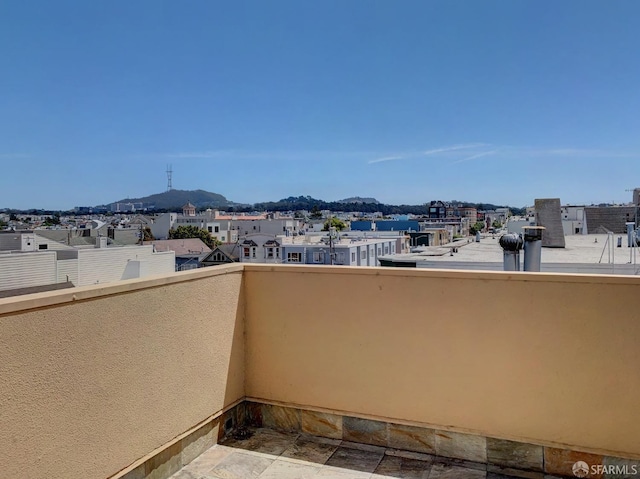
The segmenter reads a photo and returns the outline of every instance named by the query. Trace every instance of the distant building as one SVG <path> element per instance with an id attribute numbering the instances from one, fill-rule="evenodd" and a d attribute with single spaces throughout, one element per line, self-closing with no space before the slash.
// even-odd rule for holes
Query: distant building
<path id="1" fill-rule="evenodd" d="M 154 251 L 152 246 L 107 247 L 107 237 L 101 237 L 96 247 L 74 248 L 54 242 L 30 233 L 20 235 L 15 239 L 16 234 L 1 233 L 0 240 L 4 250 L 0 254 L 0 291 L 24 291 L 29 292 L 31 288 L 49 287 L 54 289 L 56 284 L 69 283 L 74 286 L 82 286 L 175 272 L 175 257 L 173 252 L 159 253 Z M 15 245 L 18 241 L 20 248 L 6 247 Z"/>
<path id="2" fill-rule="evenodd" d="M 418 221 L 412 220 L 377 220 L 373 221 L 369 220 L 362 220 L 358 221 L 352 221 L 350 225 L 351 231 L 420 231 L 420 225 Z"/>
<path id="3" fill-rule="evenodd" d="M 118 213 L 124 213 L 140 211 L 145 209 L 143 202 L 118 202 L 110 204 L 110 208 L 111 212 Z"/>
<path id="4" fill-rule="evenodd" d="M 610 231 L 617 234 L 622 234 L 626 233 L 626 223 L 631 222 L 638 222 L 636 217 L 637 211 L 636 206 L 585 206 L 584 210 L 589 234 L 601 233 L 606 231 Z"/>
<path id="5" fill-rule="evenodd" d="M 175 271 L 181 271 L 191 269 L 195 269 L 203 266 L 202 261 L 212 251 L 200 238 L 186 238 L 184 239 L 159 240 L 145 241 L 144 244 L 153 246 L 156 252 L 162 252 L 173 251 L 175 255 Z"/>
<path id="6" fill-rule="evenodd" d="M 300 232 L 302 225 L 300 220 L 289 217 L 280 217 L 272 214 L 268 218 L 266 214 L 253 215 L 238 214 L 228 215 L 221 214 L 216 210 L 207 209 L 204 213 L 197 214 L 188 204 L 183 209 L 183 214 L 171 213 L 165 213 L 157 216 L 150 227 L 155 239 L 167 239 L 170 230 L 184 225 L 191 225 L 206 230 L 216 239 L 224 243 L 235 243 L 242 238 L 252 234 L 265 234 L 273 236 L 280 235 L 294 235 Z"/>
<path id="7" fill-rule="evenodd" d="M 428 217 L 432 219 L 442 219 L 447 217 L 447 209 L 448 205 L 442 201 L 431 201 L 429 205 L 428 213 Z"/>
<path id="8" fill-rule="evenodd" d="M 397 237 L 383 238 L 341 239 L 329 242 L 327 237 L 318 243 L 304 242 L 283 242 L 281 246 L 282 252 L 282 262 L 287 264 L 328 265 L 369 266 L 380 266 L 379 258 L 385 255 L 399 253 L 398 244 L 405 238 Z"/>
<path id="9" fill-rule="evenodd" d="M 240 248 L 238 244 L 224 244 L 218 246 L 202 260 L 201 262 L 204 267 L 222 265 L 240 261 L 239 252 Z"/>
<path id="10" fill-rule="evenodd" d="M 561 206 L 561 214 L 563 229 L 565 236 L 572 235 L 584 235 L 588 234 L 587 221 L 585 211 L 585 206 L 568 206 Z"/>

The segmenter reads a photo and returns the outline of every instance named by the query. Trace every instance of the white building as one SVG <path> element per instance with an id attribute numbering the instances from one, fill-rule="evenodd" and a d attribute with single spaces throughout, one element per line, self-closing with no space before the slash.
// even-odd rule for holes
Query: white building
<path id="1" fill-rule="evenodd" d="M 106 238 L 100 238 L 99 247 L 75 248 L 63 245 L 59 248 L 36 249 L 40 245 L 49 243 L 39 243 L 37 235 L 25 234 L 20 236 L 21 247 L 6 249 L 0 252 L 0 291 L 18 290 L 24 288 L 53 287 L 57 284 L 70 283 L 74 286 L 84 286 L 175 272 L 175 256 L 173 252 L 159 253 L 155 252 L 153 246 L 106 247 Z M 9 240 L 5 236 L 16 236 L 1 234 L 0 240 L 4 239 L 5 247 Z"/>
<path id="2" fill-rule="evenodd" d="M 584 235 L 588 234 L 587 221 L 584 206 L 568 206 L 561 206 L 561 216 L 564 234 L 567 235 Z"/>

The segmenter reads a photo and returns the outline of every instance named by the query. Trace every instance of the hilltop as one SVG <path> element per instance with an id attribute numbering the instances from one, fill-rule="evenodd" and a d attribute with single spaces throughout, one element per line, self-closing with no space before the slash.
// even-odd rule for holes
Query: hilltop
<path id="1" fill-rule="evenodd" d="M 136 203 L 141 202 L 147 205 L 153 205 L 157 209 L 165 209 L 178 208 L 189 202 L 198 208 L 205 208 L 207 207 L 218 208 L 231 206 L 233 203 L 227 200 L 223 195 L 198 189 L 199 190 L 172 190 L 165 192 L 139 198 L 127 198 L 113 203 Z"/>
<path id="2" fill-rule="evenodd" d="M 374 198 L 370 197 L 361 197 L 358 196 L 354 197 L 350 197 L 342 200 L 338 200 L 337 203 L 351 203 L 372 204 L 379 204 L 379 201 Z"/>

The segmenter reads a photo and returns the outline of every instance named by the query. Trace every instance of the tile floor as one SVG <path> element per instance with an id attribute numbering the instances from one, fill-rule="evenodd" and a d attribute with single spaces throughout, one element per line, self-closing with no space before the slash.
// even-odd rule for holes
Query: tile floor
<path id="1" fill-rule="evenodd" d="M 367 479 L 399 478 L 418 479 L 508 479 L 509 476 L 488 472 L 486 465 L 403 451 L 293 433 L 282 433 L 267 429 L 254 429 L 250 438 L 241 440 L 229 438 L 214 446 L 173 475 L 171 479 L 305 479 L 312 478 Z"/>

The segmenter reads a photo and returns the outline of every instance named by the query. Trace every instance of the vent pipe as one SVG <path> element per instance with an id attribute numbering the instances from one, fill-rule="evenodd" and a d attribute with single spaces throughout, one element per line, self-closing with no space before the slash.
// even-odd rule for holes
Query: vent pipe
<path id="1" fill-rule="evenodd" d="M 503 248 L 504 256 L 504 271 L 520 271 L 520 251 L 523 246 L 523 240 L 521 236 L 514 233 L 503 235 L 499 240 L 499 245 Z"/>
<path id="2" fill-rule="evenodd" d="M 626 224 L 628 240 L 628 247 L 632 248 L 634 243 L 633 240 L 633 235 L 635 226 L 635 222 L 627 222 Z"/>
<path id="3" fill-rule="evenodd" d="M 541 253 L 543 232 L 546 228 L 539 226 L 524 226 L 524 271 L 539 272 L 541 267 Z"/>

